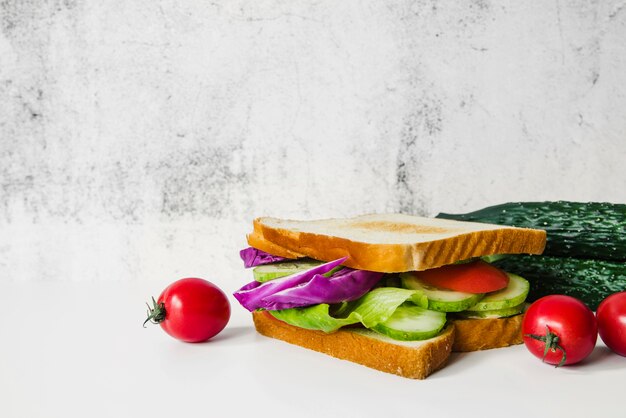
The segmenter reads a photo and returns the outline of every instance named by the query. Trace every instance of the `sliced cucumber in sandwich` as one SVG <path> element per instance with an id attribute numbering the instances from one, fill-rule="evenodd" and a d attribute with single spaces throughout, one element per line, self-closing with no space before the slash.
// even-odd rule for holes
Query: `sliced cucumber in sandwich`
<path id="1" fill-rule="evenodd" d="M 525 303 L 522 303 L 519 305 L 507 308 L 493 310 L 473 311 L 466 311 L 457 313 L 457 316 L 468 319 L 475 319 L 498 318 L 503 318 L 513 316 L 519 314 L 523 312 L 525 307 Z"/>
<path id="2" fill-rule="evenodd" d="M 478 294 L 461 292 L 438 288 L 427 284 L 411 273 L 404 273 L 400 275 L 403 287 L 410 289 L 422 291 L 428 299 L 428 309 L 440 312 L 458 312 L 463 311 L 477 304 L 483 298 L 484 294 Z"/>
<path id="3" fill-rule="evenodd" d="M 491 255 L 481 256 L 480 259 L 488 263 L 493 263 L 497 261 L 501 260 L 509 256 L 507 255 L 509 254 L 493 254 Z"/>
<path id="4" fill-rule="evenodd" d="M 504 289 L 486 294 L 485 297 L 473 306 L 469 307 L 467 310 L 472 312 L 483 311 L 490 311 L 511 308 L 522 304 L 525 300 L 529 291 L 529 282 L 517 275 L 509 273 L 507 273 L 509 280 L 508 286 Z"/>
<path id="5" fill-rule="evenodd" d="M 445 313 L 428 310 L 414 305 L 406 305 L 399 306 L 388 320 L 378 324 L 371 329 L 397 340 L 406 341 L 424 340 L 436 336 L 443 328 L 446 322 L 446 315 Z"/>
<path id="6" fill-rule="evenodd" d="M 509 256 L 508 254 L 490 254 L 492 255 L 488 255 L 477 257 L 475 257 L 458 261 L 457 261 L 453 264 L 464 264 L 476 261 L 477 260 L 481 260 L 490 264 L 503 259 Z"/>
<path id="7" fill-rule="evenodd" d="M 306 260 L 290 261 L 284 261 L 276 263 L 258 266 L 253 269 L 253 276 L 255 281 L 260 282 L 264 282 L 283 277 L 307 270 L 323 264 L 323 262 L 311 259 L 304 259 Z"/>

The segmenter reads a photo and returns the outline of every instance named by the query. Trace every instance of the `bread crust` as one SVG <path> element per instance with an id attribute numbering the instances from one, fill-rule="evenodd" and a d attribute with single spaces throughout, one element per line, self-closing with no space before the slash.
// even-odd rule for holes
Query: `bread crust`
<path id="1" fill-rule="evenodd" d="M 248 236 L 249 245 L 261 249 L 258 245 L 268 247 L 268 242 L 277 248 L 296 254 L 303 255 L 322 261 L 330 261 L 344 257 L 349 257 L 343 264 L 351 268 L 389 273 L 424 270 L 450 264 L 458 261 L 491 254 L 515 254 L 519 253 L 538 254 L 544 252 L 546 233 L 542 230 L 501 226 L 494 229 L 469 231 L 448 237 L 407 244 L 407 243 L 390 244 L 361 242 L 335 236 L 269 226 L 264 222 L 264 218 L 256 218 L 254 222 L 254 233 Z M 345 222 L 355 221 L 352 219 Z"/>
<path id="2" fill-rule="evenodd" d="M 397 344 L 374 338 L 347 328 L 328 334 L 321 331 L 306 330 L 290 325 L 275 318 L 266 312 L 253 312 L 253 318 L 256 329 L 262 335 L 281 340 L 338 358 L 360 364 L 370 368 L 412 379 L 423 379 L 444 366 L 449 358 L 455 337 L 454 326 L 447 326 L 440 335 L 424 342 L 417 346 L 409 346 Z"/>
<path id="3" fill-rule="evenodd" d="M 524 314 L 520 314 L 511 317 L 503 318 L 467 319 L 452 319 L 448 321 L 454 325 L 456 331 L 456 335 L 452 349 L 455 352 L 466 352 L 505 347 L 512 345 L 521 344 L 523 341 L 521 327 Z"/>
<path id="4" fill-rule="evenodd" d="M 266 252 L 275 256 L 283 257 L 291 259 L 295 259 L 305 257 L 305 255 L 301 254 L 291 251 L 269 241 L 265 240 L 263 236 L 255 231 L 247 236 L 247 241 L 250 246 L 262 251 Z"/>

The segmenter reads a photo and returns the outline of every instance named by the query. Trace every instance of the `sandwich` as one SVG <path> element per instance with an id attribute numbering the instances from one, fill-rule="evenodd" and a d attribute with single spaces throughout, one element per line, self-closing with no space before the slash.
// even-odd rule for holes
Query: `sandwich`
<path id="1" fill-rule="evenodd" d="M 250 247 L 240 251 L 245 266 L 254 268 L 254 279 L 233 294 L 241 305 L 252 313 L 254 325 L 260 334 L 382 371 L 421 380 L 445 365 L 452 351 L 472 351 L 502 347 L 521 343 L 521 322 L 529 287 L 528 282 L 512 272 L 505 272 L 491 265 L 492 261 L 511 254 L 541 254 L 545 246 L 546 234 L 543 230 L 430 218 L 399 214 L 375 214 L 343 219 L 300 221 L 263 217 L 254 220 L 252 232 L 246 237 Z"/>

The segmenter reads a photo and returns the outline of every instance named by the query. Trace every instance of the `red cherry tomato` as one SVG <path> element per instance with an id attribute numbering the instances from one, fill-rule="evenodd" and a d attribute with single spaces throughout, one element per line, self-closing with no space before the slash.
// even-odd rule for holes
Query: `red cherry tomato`
<path id="1" fill-rule="evenodd" d="M 597 322 L 594 314 L 583 302 L 573 297 L 562 295 L 550 295 L 539 299 L 530 306 L 525 315 L 522 324 L 522 331 L 524 343 L 530 352 L 547 363 L 559 366 L 573 364 L 579 362 L 588 356 L 594 349 L 597 338 Z"/>
<path id="2" fill-rule="evenodd" d="M 415 273 L 420 279 L 433 286 L 437 287 L 461 292 L 474 293 L 484 293 L 493 292 L 505 288 L 508 284 L 509 279 L 505 272 L 483 261 L 479 260 L 474 262 L 459 264 L 455 264 L 427 270 L 421 271 Z"/>
<path id="3" fill-rule="evenodd" d="M 172 283 L 162 292 L 157 301 L 152 300 L 154 307 L 149 306 L 148 317 L 144 323 L 149 322 L 158 323 L 168 334 L 177 339 L 187 342 L 199 342 L 208 340 L 223 330 L 230 318 L 230 305 L 226 296 L 217 286 L 205 280 L 197 278 L 185 278 Z"/>
<path id="4" fill-rule="evenodd" d="M 616 353 L 622 356 L 626 356 L 626 291 L 613 294 L 604 299 L 597 308 L 597 317 L 599 334 L 603 342 L 612 350 Z"/>

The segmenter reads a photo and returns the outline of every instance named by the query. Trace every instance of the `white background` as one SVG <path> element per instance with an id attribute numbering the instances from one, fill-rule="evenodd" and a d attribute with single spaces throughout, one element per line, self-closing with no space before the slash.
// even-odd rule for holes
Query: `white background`
<path id="1" fill-rule="evenodd" d="M 623 1 L 488 2 L 398 1 L 287 2 L 279 1 L 237 2 L 131 0 L 18 0 L 0 4 L 0 280 L 163 280 L 183 275 L 209 275 L 219 278 L 240 265 L 236 256 L 253 217 L 265 215 L 298 218 L 334 217 L 388 211 L 433 215 L 439 212 L 463 212 L 506 201 L 539 200 L 626 201 L 626 7 Z"/>
<path id="2" fill-rule="evenodd" d="M 248 314 L 233 303 L 233 320 L 222 336 L 209 344 L 194 346 L 176 343 L 156 329 L 142 330 L 143 302 L 177 278 L 193 275 L 208 278 L 229 294 L 251 278 L 237 259 L 254 216 L 269 215 L 297 218 L 336 217 L 388 210 L 427 215 L 467 211 L 502 202 L 532 200 L 626 201 L 626 2 L 618 1 L 443 2 L 435 1 L 360 2 L 145 0 L 9 0 L 0 3 L 0 300 L 4 309 L 0 319 L 0 416 L 137 416 L 182 410 L 187 416 L 239 410 L 247 415 L 280 416 L 287 413 L 349 415 L 358 404 L 363 415 L 439 413 L 446 415 L 530 414 L 534 398 L 547 412 L 584 416 L 595 408 L 615 417 L 625 363 L 599 346 L 588 365 L 555 371 L 527 355 L 523 347 L 456 357 L 450 366 L 424 382 L 407 381 L 266 340 L 254 334 Z"/>

